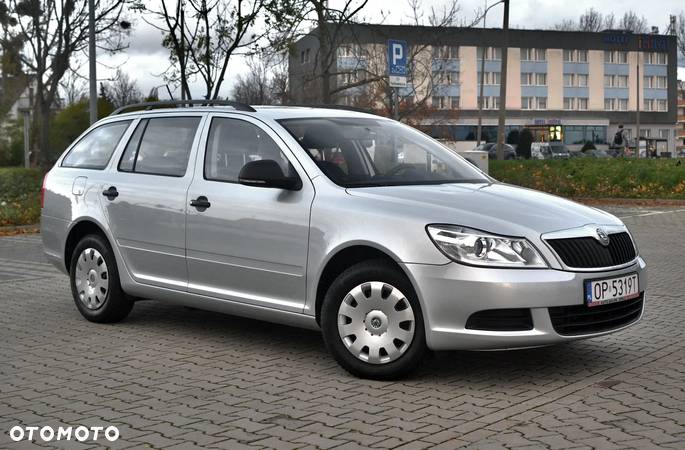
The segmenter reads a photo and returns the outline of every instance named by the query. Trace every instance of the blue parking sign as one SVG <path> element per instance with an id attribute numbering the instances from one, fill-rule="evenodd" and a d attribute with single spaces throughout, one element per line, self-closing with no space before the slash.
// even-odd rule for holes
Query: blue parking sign
<path id="1" fill-rule="evenodd" d="M 406 41 L 394 40 L 388 40 L 388 68 L 390 76 L 407 76 L 407 65 L 408 45 Z"/>

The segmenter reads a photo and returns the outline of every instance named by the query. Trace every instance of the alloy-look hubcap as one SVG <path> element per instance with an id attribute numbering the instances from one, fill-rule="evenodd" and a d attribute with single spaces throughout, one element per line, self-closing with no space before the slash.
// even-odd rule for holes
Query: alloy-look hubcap
<path id="1" fill-rule="evenodd" d="M 340 337 L 346 347 L 354 356 L 363 361 L 374 364 L 384 364 L 398 359 L 409 347 L 413 339 L 415 327 L 415 317 L 411 306 L 405 295 L 398 289 L 387 283 L 376 281 L 359 284 L 346 295 L 338 310 L 338 329 Z"/>
<path id="2" fill-rule="evenodd" d="M 107 265 L 101 254 L 98 250 L 91 248 L 86 248 L 79 256 L 76 266 L 74 278 L 76 289 L 80 300 L 87 309 L 95 310 L 101 307 L 105 300 L 108 290 L 109 281 Z"/>

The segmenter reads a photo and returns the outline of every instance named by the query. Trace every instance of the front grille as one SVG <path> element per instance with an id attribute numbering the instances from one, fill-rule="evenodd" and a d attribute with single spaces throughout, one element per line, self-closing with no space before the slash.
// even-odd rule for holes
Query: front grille
<path id="1" fill-rule="evenodd" d="M 576 335 L 596 333 L 615 329 L 636 321 L 640 316 L 643 306 L 643 292 L 635 299 L 591 307 L 584 304 L 549 308 L 550 317 L 555 331 L 561 335 Z"/>
<path id="2" fill-rule="evenodd" d="M 469 317 L 466 324 L 466 329 L 471 329 L 491 331 L 523 331 L 533 329 L 533 324 L 530 309 L 526 308 L 513 308 L 511 309 L 498 309 L 478 311 Z"/>
<path id="3" fill-rule="evenodd" d="M 631 237 L 627 232 L 609 234 L 610 242 L 608 246 L 604 246 L 592 237 L 583 237 L 556 239 L 551 239 L 547 241 L 564 263 L 566 266 L 576 268 L 598 268 L 615 266 L 627 263 L 635 259 L 636 253 Z"/>

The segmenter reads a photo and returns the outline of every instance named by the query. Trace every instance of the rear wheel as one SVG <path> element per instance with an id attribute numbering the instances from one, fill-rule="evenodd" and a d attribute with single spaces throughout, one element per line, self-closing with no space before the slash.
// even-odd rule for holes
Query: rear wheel
<path id="1" fill-rule="evenodd" d="M 133 306 L 133 300 L 122 291 L 115 259 L 112 251 L 106 240 L 100 235 L 94 234 L 85 236 L 76 246 L 71 258 L 70 279 L 72 294 L 76 305 L 81 314 L 89 321 L 101 323 L 108 323 L 120 321 L 128 315 Z"/>
<path id="2" fill-rule="evenodd" d="M 378 379 L 392 379 L 402 377 L 415 369 L 422 359 L 426 350 L 424 326 L 420 306 L 413 288 L 403 273 L 382 259 L 355 264 L 337 277 L 328 290 L 322 307 L 321 322 L 324 339 L 329 350 L 340 365 L 354 375 L 365 378 Z"/>

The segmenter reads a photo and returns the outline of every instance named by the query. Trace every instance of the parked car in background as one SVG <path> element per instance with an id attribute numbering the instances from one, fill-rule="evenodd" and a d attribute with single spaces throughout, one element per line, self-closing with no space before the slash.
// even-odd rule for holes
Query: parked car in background
<path id="1" fill-rule="evenodd" d="M 547 155 L 551 154 L 551 150 L 549 148 L 549 143 L 543 142 L 535 142 L 531 144 L 531 159 L 547 159 Z"/>
<path id="2" fill-rule="evenodd" d="M 579 153 L 586 157 L 595 158 L 608 158 L 612 157 L 608 152 L 603 150 L 597 149 L 586 149 L 586 150 L 578 152 Z"/>
<path id="3" fill-rule="evenodd" d="M 68 276 L 74 302 L 84 319 L 107 324 L 125 319 L 137 299 L 151 299 L 322 331 L 324 343 L 338 363 L 354 375 L 378 379 L 396 378 L 419 366 L 427 350 L 490 350 L 544 346 L 599 336 L 628 327 L 641 319 L 647 284 L 646 267 L 625 224 L 612 214 L 558 197 L 496 181 L 435 140 L 400 122 L 359 112 L 301 107 L 254 107 L 234 102 L 200 100 L 134 105 L 97 122 L 73 143 L 45 176 L 41 190 L 41 234 L 47 259 Z M 35 311 L 38 320 L 50 320 L 49 311 Z M 286 342 L 289 328 L 277 329 Z M 83 339 L 92 342 L 96 330 Z"/>
<path id="4" fill-rule="evenodd" d="M 487 151 L 490 159 L 497 159 L 497 143 L 482 143 L 473 150 L 482 151 Z M 507 160 L 516 159 L 517 154 L 515 149 L 512 145 L 508 144 L 504 144 L 504 159 Z"/>

